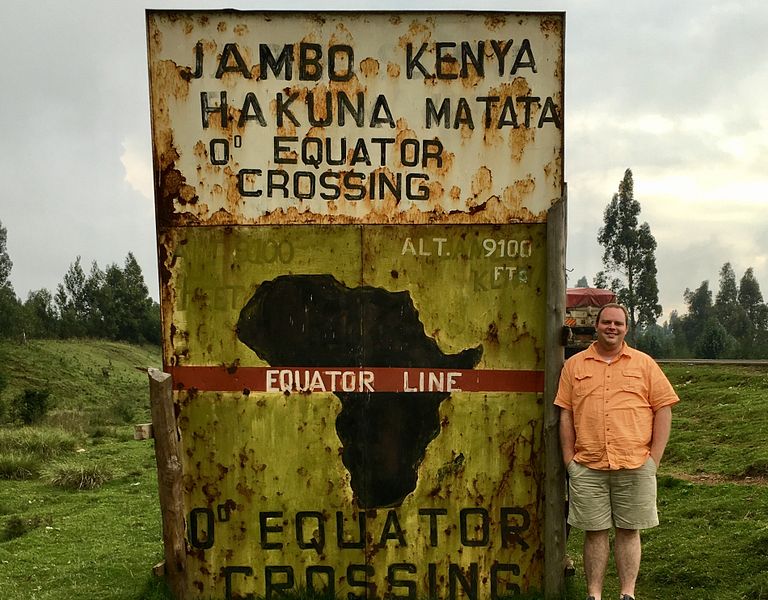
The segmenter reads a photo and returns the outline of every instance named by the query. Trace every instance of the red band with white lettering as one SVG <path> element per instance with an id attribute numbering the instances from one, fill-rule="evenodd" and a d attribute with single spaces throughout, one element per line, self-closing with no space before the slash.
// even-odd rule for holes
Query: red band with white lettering
<path id="1" fill-rule="evenodd" d="M 544 392 L 544 372 L 539 370 L 447 369 L 422 368 L 342 367 L 234 367 L 212 366 L 176 366 L 163 369 L 172 376 L 174 389 L 187 390 L 233 392 L 267 392 L 288 393 L 336 392 L 359 393 L 393 392 L 404 393 L 437 392 Z"/>

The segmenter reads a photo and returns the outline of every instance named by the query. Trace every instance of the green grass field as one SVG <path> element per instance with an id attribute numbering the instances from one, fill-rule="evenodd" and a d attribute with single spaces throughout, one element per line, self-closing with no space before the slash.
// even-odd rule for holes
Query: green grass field
<path id="1" fill-rule="evenodd" d="M 682 400 L 673 411 L 673 431 L 659 474 L 659 506 L 661 526 L 643 533 L 643 559 L 638 585 L 638 599 L 671 600 L 681 598 L 709 600 L 768 600 L 768 399 L 768 367 L 711 366 L 674 364 L 663 367 Z M 569 553 L 575 560 L 581 580 L 581 534 L 575 530 L 569 542 Z M 612 568 L 607 577 L 605 598 L 618 598 L 618 589 L 615 572 Z M 583 599 L 583 593 L 573 597 Z"/>
<path id="2" fill-rule="evenodd" d="M 151 567 L 163 558 L 153 443 L 133 441 L 132 424 L 149 420 L 147 376 L 135 367 L 159 366 L 159 349 L 96 341 L 35 341 L 23 346 L 0 342 L 0 359 L 9 382 L 0 399 L 0 422 L 9 420 L 11 400 L 27 388 L 48 389 L 51 406 L 44 423 L 30 427 L 0 425 L 0 600 L 140 599 L 159 600 L 169 597 L 161 582 L 151 575 Z M 664 367 L 683 401 L 674 410 L 673 434 L 660 473 L 659 505 L 662 525 L 644 534 L 644 555 L 637 600 L 691 598 L 713 600 L 768 600 L 768 377 L 767 367 L 708 366 L 675 364 Z M 584 589 L 580 555 L 581 536 L 575 529 L 569 541 L 569 554 L 574 558 L 578 574 L 568 582 L 568 600 L 584 600 Z M 619 597 L 614 569 L 607 576 L 605 598 Z"/>

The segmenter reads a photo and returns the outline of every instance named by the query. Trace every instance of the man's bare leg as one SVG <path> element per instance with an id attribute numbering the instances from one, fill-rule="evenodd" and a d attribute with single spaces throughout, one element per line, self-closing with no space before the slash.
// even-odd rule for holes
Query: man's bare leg
<path id="1" fill-rule="evenodd" d="M 597 600 L 601 599 L 604 578 L 606 570 L 607 562 L 610 553 L 609 534 L 609 529 L 597 531 L 586 531 L 584 545 L 584 565 L 587 584 L 587 591 L 589 596 L 593 596 Z"/>
<path id="2" fill-rule="evenodd" d="M 634 598 L 635 594 L 635 586 L 639 571 L 641 559 L 641 543 L 639 530 L 632 530 L 616 528 L 615 533 L 615 561 L 621 589 L 621 594 L 627 594 Z"/>

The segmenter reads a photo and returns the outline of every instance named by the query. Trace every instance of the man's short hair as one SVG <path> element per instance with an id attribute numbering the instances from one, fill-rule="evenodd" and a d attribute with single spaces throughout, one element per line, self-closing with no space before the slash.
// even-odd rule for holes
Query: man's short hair
<path id="1" fill-rule="evenodd" d="M 617 308 L 622 310 L 625 316 L 625 323 L 628 328 L 629 326 L 629 316 L 627 308 L 623 305 L 619 303 L 608 303 L 599 308 L 595 321 L 596 325 L 600 322 L 600 318 L 602 313 L 604 309 L 611 308 Z"/>

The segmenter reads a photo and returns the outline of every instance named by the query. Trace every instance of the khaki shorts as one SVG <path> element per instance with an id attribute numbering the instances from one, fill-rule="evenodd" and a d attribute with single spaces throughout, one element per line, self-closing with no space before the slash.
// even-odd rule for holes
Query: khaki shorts
<path id="1" fill-rule="evenodd" d="M 609 529 L 613 526 L 624 529 L 646 529 L 659 525 L 656 503 L 657 492 L 656 477 L 656 465 L 650 456 L 644 465 L 636 469 L 608 470 L 593 470 L 572 460 L 567 467 L 569 478 L 569 510 L 568 523 L 584 531 L 595 531 Z"/>

